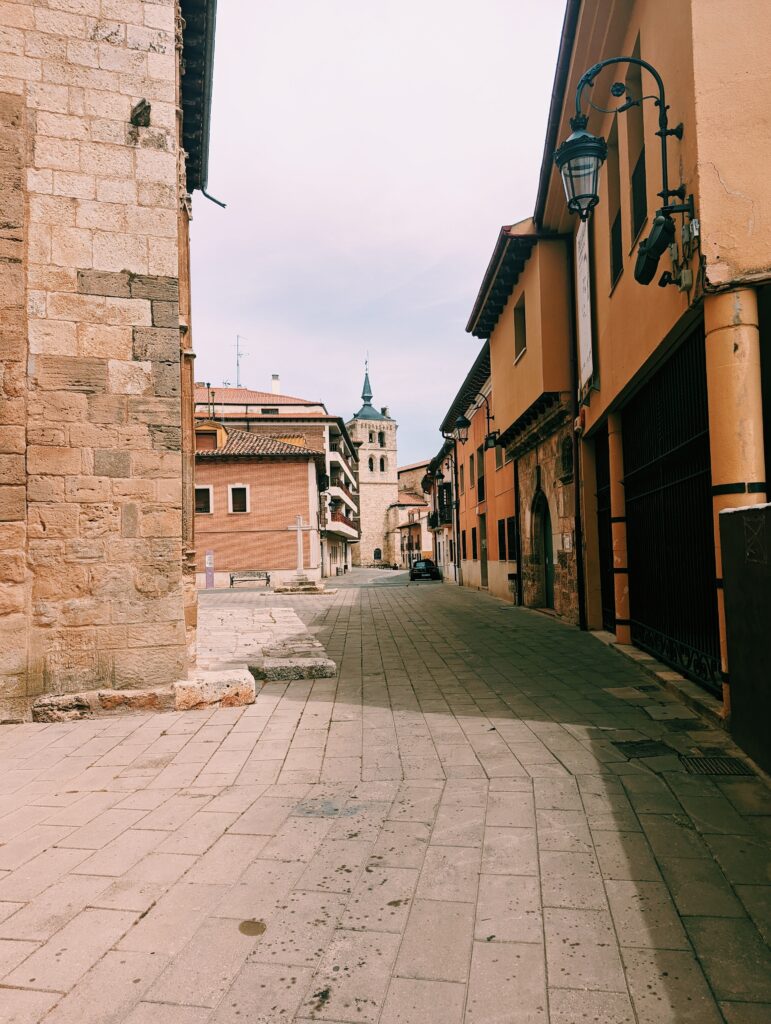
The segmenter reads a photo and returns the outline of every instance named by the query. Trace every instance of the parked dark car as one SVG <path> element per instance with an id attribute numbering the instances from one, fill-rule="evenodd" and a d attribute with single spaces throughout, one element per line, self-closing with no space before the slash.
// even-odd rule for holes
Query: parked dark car
<path id="1" fill-rule="evenodd" d="M 440 570 L 432 560 L 426 559 L 424 560 L 417 560 L 412 566 L 410 570 L 410 581 L 421 579 L 440 580 L 441 576 Z"/>

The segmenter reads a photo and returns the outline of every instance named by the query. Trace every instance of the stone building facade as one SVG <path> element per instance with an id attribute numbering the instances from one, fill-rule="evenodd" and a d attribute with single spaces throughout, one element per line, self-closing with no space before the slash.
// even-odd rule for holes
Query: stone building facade
<path id="1" fill-rule="evenodd" d="M 165 686 L 185 675 L 191 656 L 195 626 L 192 493 L 193 479 L 192 377 L 188 250 L 189 192 L 206 186 L 215 0 L 147 2 L 139 0 L 83 0 L 77 4 L 21 2 L 0 4 L 0 535 L 0 704 L 3 715 L 24 718 L 40 695 Z"/>
<path id="2" fill-rule="evenodd" d="M 397 438 L 398 424 L 389 416 L 387 406 L 378 410 L 371 405 L 373 396 L 368 374 L 366 371 L 362 396 L 363 406 L 345 426 L 358 452 L 358 485 L 360 542 L 353 550 L 353 564 L 362 566 L 393 565 L 399 560 L 400 544 L 398 526 L 389 522 L 389 508 L 398 502 L 399 483 L 398 478 Z"/>

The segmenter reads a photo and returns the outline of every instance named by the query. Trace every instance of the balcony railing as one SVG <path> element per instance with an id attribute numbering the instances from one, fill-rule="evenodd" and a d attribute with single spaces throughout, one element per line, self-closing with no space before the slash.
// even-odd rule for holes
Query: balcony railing
<path id="1" fill-rule="evenodd" d="M 355 496 L 351 489 L 339 478 L 332 478 L 330 482 L 331 486 L 338 488 L 344 492 L 352 501 L 355 501 Z"/>
<path id="2" fill-rule="evenodd" d="M 332 521 L 341 523 L 348 526 L 352 529 L 356 530 L 356 524 L 350 517 L 339 511 L 332 511 L 330 514 Z"/>

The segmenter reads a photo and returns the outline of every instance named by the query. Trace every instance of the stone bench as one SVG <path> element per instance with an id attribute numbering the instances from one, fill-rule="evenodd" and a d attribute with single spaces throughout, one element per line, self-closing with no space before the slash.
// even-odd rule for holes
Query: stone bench
<path id="1" fill-rule="evenodd" d="M 270 585 L 270 573 L 266 571 L 245 571 L 231 572 L 229 575 L 231 589 L 236 581 L 252 580 L 265 582 L 266 587 Z"/>

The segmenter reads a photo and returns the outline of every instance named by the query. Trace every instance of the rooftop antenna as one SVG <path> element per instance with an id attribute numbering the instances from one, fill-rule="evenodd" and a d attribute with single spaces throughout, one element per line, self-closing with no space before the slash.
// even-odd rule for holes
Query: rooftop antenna
<path id="1" fill-rule="evenodd" d="M 241 387 L 240 370 L 240 366 L 241 358 L 247 353 L 241 350 L 240 345 L 241 341 L 246 341 L 248 340 L 237 334 L 236 349 L 236 387 Z"/>

